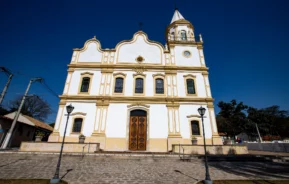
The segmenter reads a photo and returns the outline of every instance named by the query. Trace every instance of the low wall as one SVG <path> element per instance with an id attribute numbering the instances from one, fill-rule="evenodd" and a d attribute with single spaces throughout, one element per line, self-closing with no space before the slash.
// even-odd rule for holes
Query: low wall
<path id="1" fill-rule="evenodd" d="M 235 155 L 248 154 L 248 151 L 247 146 L 243 145 L 208 145 L 206 146 L 207 150 L 207 154 L 208 153 L 212 155 Z M 204 146 L 202 145 L 176 144 L 173 145 L 173 150 L 171 150 L 175 153 L 188 154 L 199 155 L 203 155 L 204 153 Z"/>
<path id="2" fill-rule="evenodd" d="M 289 153 L 289 143 L 245 143 L 242 145 L 246 145 L 248 148 L 248 150 L 260 151 L 277 152 L 285 152 Z"/>
<path id="3" fill-rule="evenodd" d="M 59 152 L 61 147 L 61 142 L 22 142 L 20 147 L 20 151 L 33 152 Z M 94 153 L 94 151 L 99 151 L 99 143 L 65 143 L 63 148 L 63 152 L 77 152 Z"/>

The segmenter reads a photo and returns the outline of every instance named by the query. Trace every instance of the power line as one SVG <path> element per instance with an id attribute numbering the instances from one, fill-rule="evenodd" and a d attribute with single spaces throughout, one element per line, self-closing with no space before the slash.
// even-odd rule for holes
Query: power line
<path id="1" fill-rule="evenodd" d="M 58 94 L 49 87 L 46 83 L 44 79 L 41 81 L 41 83 L 51 94 L 59 99 L 59 98 Z"/>

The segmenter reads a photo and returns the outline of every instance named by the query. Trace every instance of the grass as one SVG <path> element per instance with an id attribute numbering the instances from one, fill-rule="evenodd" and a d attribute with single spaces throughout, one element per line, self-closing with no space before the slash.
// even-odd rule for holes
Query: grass
<path id="1" fill-rule="evenodd" d="M 0 179 L 0 183 L 3 184 L 50 184 L 50 179 Z M 58 184 L 68 184 L 67 182 L 63 181 L 62 181 Z"/>
<path id="2" fill-rule="evenodd" d="M 289 182 L 289 180 L 215 180 L 214 179 L 213 184 L 288 184 Z M 201 181 L 196 184 L 203 184 L 203 182 Z"/>

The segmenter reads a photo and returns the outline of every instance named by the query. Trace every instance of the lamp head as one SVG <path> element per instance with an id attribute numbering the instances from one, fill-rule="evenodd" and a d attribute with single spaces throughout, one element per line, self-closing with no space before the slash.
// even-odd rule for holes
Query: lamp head
<path id="1" fill-rule="evenodd" d="M 204 115 L 206 111 L 206 109 L 201 106 L 202 107 L 198 108 L 198 111 L 201 116 L 205 116 Z"/>
<path id="2" fill-rule="evenodd" d="M 69 114 L 73 111 L 74 107 L 70 104 L 71 105 L 66 106 L 67 113 Z"/>

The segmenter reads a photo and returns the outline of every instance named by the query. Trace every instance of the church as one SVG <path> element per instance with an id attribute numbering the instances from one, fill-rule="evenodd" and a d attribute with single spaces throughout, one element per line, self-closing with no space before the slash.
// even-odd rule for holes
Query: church
<path id="1" fill-rule="evenodd" d="M 82 48 L 73 50 L 71 61 L 68 67 L 68 72 L 63 93 L 60 97 L 59 107 L 54 129 L 49 138 L 49 142 L 62 142 L 67 118 L 66 106 L 70 104 L 75 107 L 68 120 L 65 142 L 78 142 L 80 134 L 85 136 L 85 143 L 100 143 L 100 148 L 105 151 L 130 151 L 171 152 L 173 144 L 192 144 L 203 145 L 203 130 L 206 135 L 205 140 L 208 145 L 222 145 L 222 140 L 218 134 L 212 97 L 208 75 L 208 68 L 206 67 L 203 49 L 203 41 L 201 35 L 195 36 L 193 25 L 182 16 L 180 12 L 176 9 L 170 24 L 165 28 L 166 44 L 164 45 L 156 41 L 151 41 L 146 33 L 139 31 L 134 34 L 130 40 L 124 40 L 118 43 L 114 49 L 102 49 L 101 44 L 96 37 L 87 40 Z M 204 117 L 204 131 L 198 110 L 202 105 L 206 110 Z"/>

